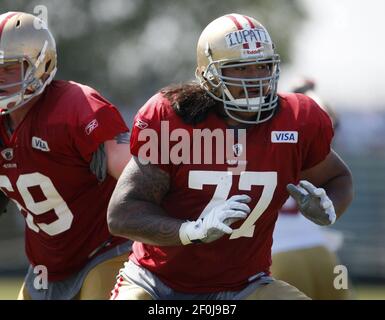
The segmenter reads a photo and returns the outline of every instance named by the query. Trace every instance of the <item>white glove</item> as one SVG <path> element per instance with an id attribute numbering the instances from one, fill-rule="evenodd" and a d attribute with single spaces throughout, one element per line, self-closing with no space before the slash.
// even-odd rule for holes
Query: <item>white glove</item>
<path id="1" fill-rule="evenodd" d="M 231 234 L 234 230 L 229 226 L 233 223 L 241 219 L 245 219 L 250 210 L 249 206 L 247 205 L 252 199 L 246 195 L 234 195 L 223 203 L 211 209 L 211 211 L 205 216 L 200 218 L 195 221 L 188 221 L 182 224 L 179 230 L 179 234 L 182 244 L 186 245 L 195 242 L 203 242 L 208 243 L 216 240 L 220 238 L 225 234 Z"/>
<path id="2" fill-rule="evenodd" d="M 287 184 L 287 189 L 290 194 L 296 201 L 302 214 L 307 218 L 315 223 L 319 225 L 329 225 L 333 224 L 336 220 L 336 216 L 334 207 L 332 202 L 327 195 L 323 188 L 317 188 L 312 184 L 307 181 L 303 180 L 299 183 L 299 187 L 292 184 Z"/>

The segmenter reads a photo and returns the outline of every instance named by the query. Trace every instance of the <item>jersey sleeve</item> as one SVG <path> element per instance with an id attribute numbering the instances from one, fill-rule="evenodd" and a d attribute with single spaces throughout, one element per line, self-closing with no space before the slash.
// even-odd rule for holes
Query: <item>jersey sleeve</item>
<path id="1" fill-rule="evenodd" d="M 76 127 L 73 133 L 76 147 L 81 155 L 87 162 L 91 161 L 92 155 L 102 143 L 115 137 L 120 133 L 128 132 L 129 130 L 117 108 L 95 91 L 88 92 L 85 92 L 85 96 L 77 103 L 82 104 L 78 107 L 79 113 L 76 122 Z"/>
<path id="2" fill-rule="evenodd" d="M 331 148 L 331 143 L 334 133 L 332 123 L 329 115 L 320 107 L 319 107 L 315 101 L 308 97 L 302 95 L 303 103 L 307 103 L 306 113 L 307 111 L 303 134 L 306 138 L 303 155 L 302 170 L 310 169 L 325 159 L 330 152 Z"/>
<path id="3" fill-rule="evenodd" d="M 143 163 L 150 163 L 170 174 L 172 169 L 169 159 L 168 133 L 166 133 L 169 121 L 167 121 L 164 110 L 165 105 L 168 101 L 159 93 L 158 93 L 146 102 L 146 104 L 139 110 L 134 119 L 130 140 L 131 154 L 139 159 Z"/>

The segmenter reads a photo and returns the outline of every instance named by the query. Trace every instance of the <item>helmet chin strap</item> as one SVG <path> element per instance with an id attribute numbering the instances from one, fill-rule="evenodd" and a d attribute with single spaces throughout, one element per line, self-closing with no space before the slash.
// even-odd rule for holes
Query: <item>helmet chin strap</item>
<path id="1" fill-rule="evenodd" d="M 242 107 L 248 107 L 250 111 L 257 111 L 260 109 L 259 105 L 265 102 L 265 97 L 253 97 L 255 98 L 243 99 L 235 99 L 231 102 L 234 102 L 237 106 Z"/>
<path id="2" fill-rule="evenodd" d="M 266 98 L 265 96 L 248 98 L 235 99 L 227 87 L 227 86 L 224 85 L 223 91 L 225 95 L 229 98 L 229 102 L 236 107 L 239 107 L 240 109 L 239 111 L 243 111 L 241 107 L 245 107 L 249 109 L 249 111 L 259 111 L 260 107 L 261 104 L 265 103 Z"/>
<path id="3" fill-rule="evenodd" d="M 257 119 L 253 120 L 246 120 L 239 117 L 232 113 L 235 111 L 231 111 L 226 108 L 224 108 L 225 112 L 229 118 L 230 118 L 240 123 L 249 124 L 254 125 L 252 124 L 257 124 L 265 122 L 272 118 L 273 114 L 274 116 L 274 111 L 271 111 L 270 114 L 262 119 L 260 118 L 261 112 L 258 113 Z"/>
<path id="4" fill-rule="evenodd" d="M 1 111 L 1 115 L 5 115 L 15 111 L 30 101 L 33 97 L 31 97 L 28 99 L 24 100 L 24 97 L 26 97 L 20 92 L 15 95 L 11 97 L 5 99 L 1 101 L 0 102 L 0 106 L 3 110 Z M 7 108 L 7 106 L 11 103 L 15 103 L 15 106 L 10 108 Z"/>
<path id="5" fill-rule="evenodd" d="M 17 93 L 17 94 L 4 99 L 0 101 L 0 108 L 4 109 L 8 108 L 6 107 L 11 103 L 15 103 L 16 105 L 18 101 L 21 101 L 21 96 L 20 98 L 21 93 Z"/>

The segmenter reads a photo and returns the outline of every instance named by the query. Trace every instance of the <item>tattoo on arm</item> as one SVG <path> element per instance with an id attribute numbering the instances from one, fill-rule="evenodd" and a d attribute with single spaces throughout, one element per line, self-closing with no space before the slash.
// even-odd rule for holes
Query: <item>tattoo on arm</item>
<path id="1" fill-rule="evenodd" d="M 108 218 L 110 230 L 115 234 L 146 243 L 157 245 L 180 245 L 179 232 L 180 225 L 183 221 L 168 216 L 166 212 L 161 208 L 161 204 L 162 200 L 169 190 L 169 175 L 164 171 L 153 165 L 142 165 L 136 157 L 133 157 L 123 172 L 118 182 L 110 201 L 108 212 Z"/>

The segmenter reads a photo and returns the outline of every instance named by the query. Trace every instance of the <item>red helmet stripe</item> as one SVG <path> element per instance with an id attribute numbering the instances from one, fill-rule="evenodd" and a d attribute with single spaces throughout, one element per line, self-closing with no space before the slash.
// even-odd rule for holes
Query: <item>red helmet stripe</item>
<path id="1" fill-rule="evenodd" d="M 247 20 L 251 28 L 254 29 L 255 27 L 254 23 L 253 23 L 249 17 L 244 15 L 243 17 Z M 261 47 L 261 43 L 260 42 L 256 42 L 256 48 L 257 48 Z"/>
<path id="2" fill-rule="evenodd" d="M 0 40 L 1 42 L 2 33 L 5 26 L 5 25 L 10 18 L 18 14 L 17 12 L 13 12 L 11 13 L 2 20 L 0 24 Z"/>
<path id="3" fill-rule="evenodd" d="M 255 28 L 255 26 L 248 16 L 244 16 L 246 15 L 242 16 L 247 20 L 251 28 Z"/>
<path id="4" fill-rule="evenodd" d="M 241 24 L 239 22 L 236 17 L 232 15 L 231 15 L 226 16 L 232 20 L 232 21 L 236 26 L 238 30 L 243 30 L 243 28 Z M 249 47 L 250 46 L 246 43 L 244 43 L 243 46 L 244 49 L 248 49 Z"/>

